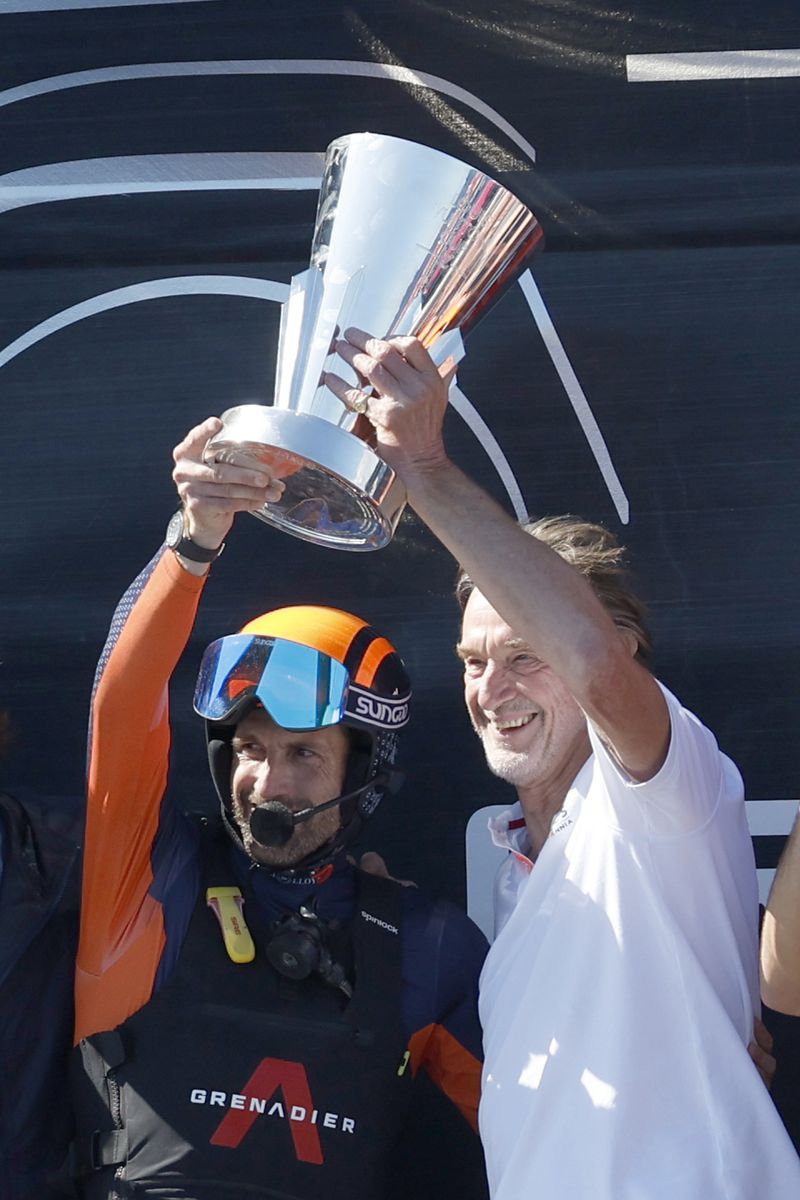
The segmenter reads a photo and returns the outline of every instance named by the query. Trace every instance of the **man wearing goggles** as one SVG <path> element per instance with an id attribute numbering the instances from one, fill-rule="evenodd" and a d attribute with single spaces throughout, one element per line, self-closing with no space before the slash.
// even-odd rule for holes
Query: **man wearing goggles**
<path id="1" fill-rule="evenodd" d="M 282 490 L 257 467 L 203 462 L 203 450 L 221 423 L 210 418 L 176 447 L 174 478 L 183 504 L 164 545 L 120 602 L 99 667 L 92 705 L 82 924 L 76 976 L 76 1032 L 81 1058 L 74 1089 L 78 1133 L 74 1153 L 81 1195 L 92 1200 L 124 1194 L 227 1200 L 244 1196 L 378 1200 L 388 1194 L 392 1156 L 409 1108 L 411 1079 L 421 1065 L 474 1125 L 480 1078 L 477 980 L 486 947 L 479 931 L 457 909 L 356 869 L 345 851 L 387 790 L 394 790 L 398 732 L 408 721 L 411 686 L 395 648 L 362 619 L 335 609 L 301 606 L 268 612 L 211 644 L 203 655 L 194 696 L 195 711 L 204 719 L 210 771 L 220 801 L 221 823 L 189 821 L 168 792 L 168 682 L 188 640 L 210 564 L 218 556 L 237 512 L 260 508 Z"/>

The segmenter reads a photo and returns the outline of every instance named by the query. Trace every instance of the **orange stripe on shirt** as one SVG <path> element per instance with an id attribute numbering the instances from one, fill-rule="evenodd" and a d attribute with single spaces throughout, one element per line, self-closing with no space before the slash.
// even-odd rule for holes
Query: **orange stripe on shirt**
<path id="1" fill-rule="evenodd" d="M 480 1095 L 481 1063 L 441 1024 L 430 1024 L 414 1034 L 409 1043 L 412 1068 L 415 1074 L 420 1066 L 424 1067 L 433 1081 L 453 1102 L 473 1129 L 477 1132 L 477 1114 Z"/>

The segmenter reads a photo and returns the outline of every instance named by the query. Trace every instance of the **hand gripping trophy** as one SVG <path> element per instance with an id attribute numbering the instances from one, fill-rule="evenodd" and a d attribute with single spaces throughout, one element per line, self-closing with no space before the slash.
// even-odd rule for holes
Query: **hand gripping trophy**
<path id="1" fill-rule="evenodd" d="M 521 273 L 543 240 L 537 219 L 515 196 L 485 174 L 435 150 L 397 138 L 360 132 L 337 139 L 328 147 L 308 270 L 293 278 L 281 320 L 273 406 L 244 404 L 222 413 L 223 428 L 209 444 L 206 457 L 222 462 L 256 457 L 286 484 L 283 496 L 254 515 L 298 537 L 335 548 L 358 551 L 382 548 L 390 541 L 406 502 L 405 490 L 395 474 L 360 433 L 365 424 L 321 383 L 336 337 L 350 325 L 373 329 L 380 337 L 417 336 L 442 371 L 450 368 L 463 357 L 462 334 L 467 333 Z M 349 369 L 337 360 L 336 371 L 343 375 Z"/>

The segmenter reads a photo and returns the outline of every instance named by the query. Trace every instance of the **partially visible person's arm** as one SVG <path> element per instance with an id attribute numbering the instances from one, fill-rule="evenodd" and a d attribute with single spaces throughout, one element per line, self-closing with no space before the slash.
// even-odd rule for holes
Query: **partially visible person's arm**
<path id="1" fill-rule="evenodd" d="M 775 1077 L 777 1062 L 772 1052 L 774 1049 L 774 1040 L 770 1032 L 761 1019 L 755 1017 L 752 1041 L 748 1044 L 748 1052 L 767 1090 L 771 1090 Z"/>
<path id="2" fill-rule="evenodd" d="M 762 999 L 769 1008 L 793 1016 L 800 1016 L 800 815 L 798 817 L 782 855 L 770 893 L 762 928 L 761 957 Z"/>
<path id="3" fill-rule="evenodd" d="M 481 1031 L 477 1010 L 478 981 L 488 945 L 481 931 L 467 918 L 451 906 L 440 903 L 435 911 L 437 920 L 446 931 L 437 937 L 422 939 L 432 958 L 421 971 L 427 980 L 434 979 L 438 985 L 433 1006 L 437 1019 L 426 1023 L 411 1036 L 409 1048 L 410 1060 L 414 1073 L 423 1065 L 433 1081 L 458 1109 L 473 1129 L 477 1132 L 477 1113 L 480 1094 L 482 1063 Z M 391 875 L 382 856 L 371 850 L 360 856 L 359 869 L 411 888 L 418 887 L 414 881 L 397 879 Z M 431 928 L 437 928 L 436 922 L 431 922 Z"/>
<path id="4" fill-rule="evenodd" d="M 407 1005 L 425 996 L 424 1007 L 414 1014 L 416 1029 L 409 1042 L 412 1070 L 423 1066 L 433 1081 L 458 1109 L 473 1129 L 477 1129 L 477 1111 L 480 1094 L 482 1063 L 482 1039 L 477 1006 L 479 976 L 488 947 L 484 936 L 470 920 L 453 906 L 440 901 L 430 911 L 422 938 L 408 940 L 418 946 L 417 952 L 407 955 L 403 970 L 412 972 L 405 980 Z M 424 911 L 425 898 L 409 888 L 408 907 Z"/>
<path id="5" fill-rule="evenodd" d="M 447 405 L 448 385 L 420 343 L 414 338 L 375 339 L 357 330 L 348 330 L 336 350 L 379 394 L 369 396 L 366 414 L 376 430 L 378 451 L 404 481 L 413 508 L 468 573 L 480 591 L 503 618 L 556 673 L 612 747 L 627 772 L 639 781 L 651 778 L 664 762 L 669 742 L 669 719 L 666 704 L 654 678 L 632 656 L 630 647 L 584 578 L 546 545 L 525 533 L 502 508 L 448 459 L 442 437 L 442 424 Z M 328 374 L 327 383 L 346 405 L 362 394 L 338 377 Z"/>

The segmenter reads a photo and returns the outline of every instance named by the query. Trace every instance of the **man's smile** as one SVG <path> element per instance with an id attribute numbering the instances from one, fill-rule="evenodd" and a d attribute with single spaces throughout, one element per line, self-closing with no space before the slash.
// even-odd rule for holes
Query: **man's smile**
<path id="1" fill-rule="evenodd" d="M 527 711 L 523 713 L 494 714 L 484 713 L 484 719 L 487 727 L 499 734 L 504 734 L 528 726 L 540 714 L 536 711 Z"/>

